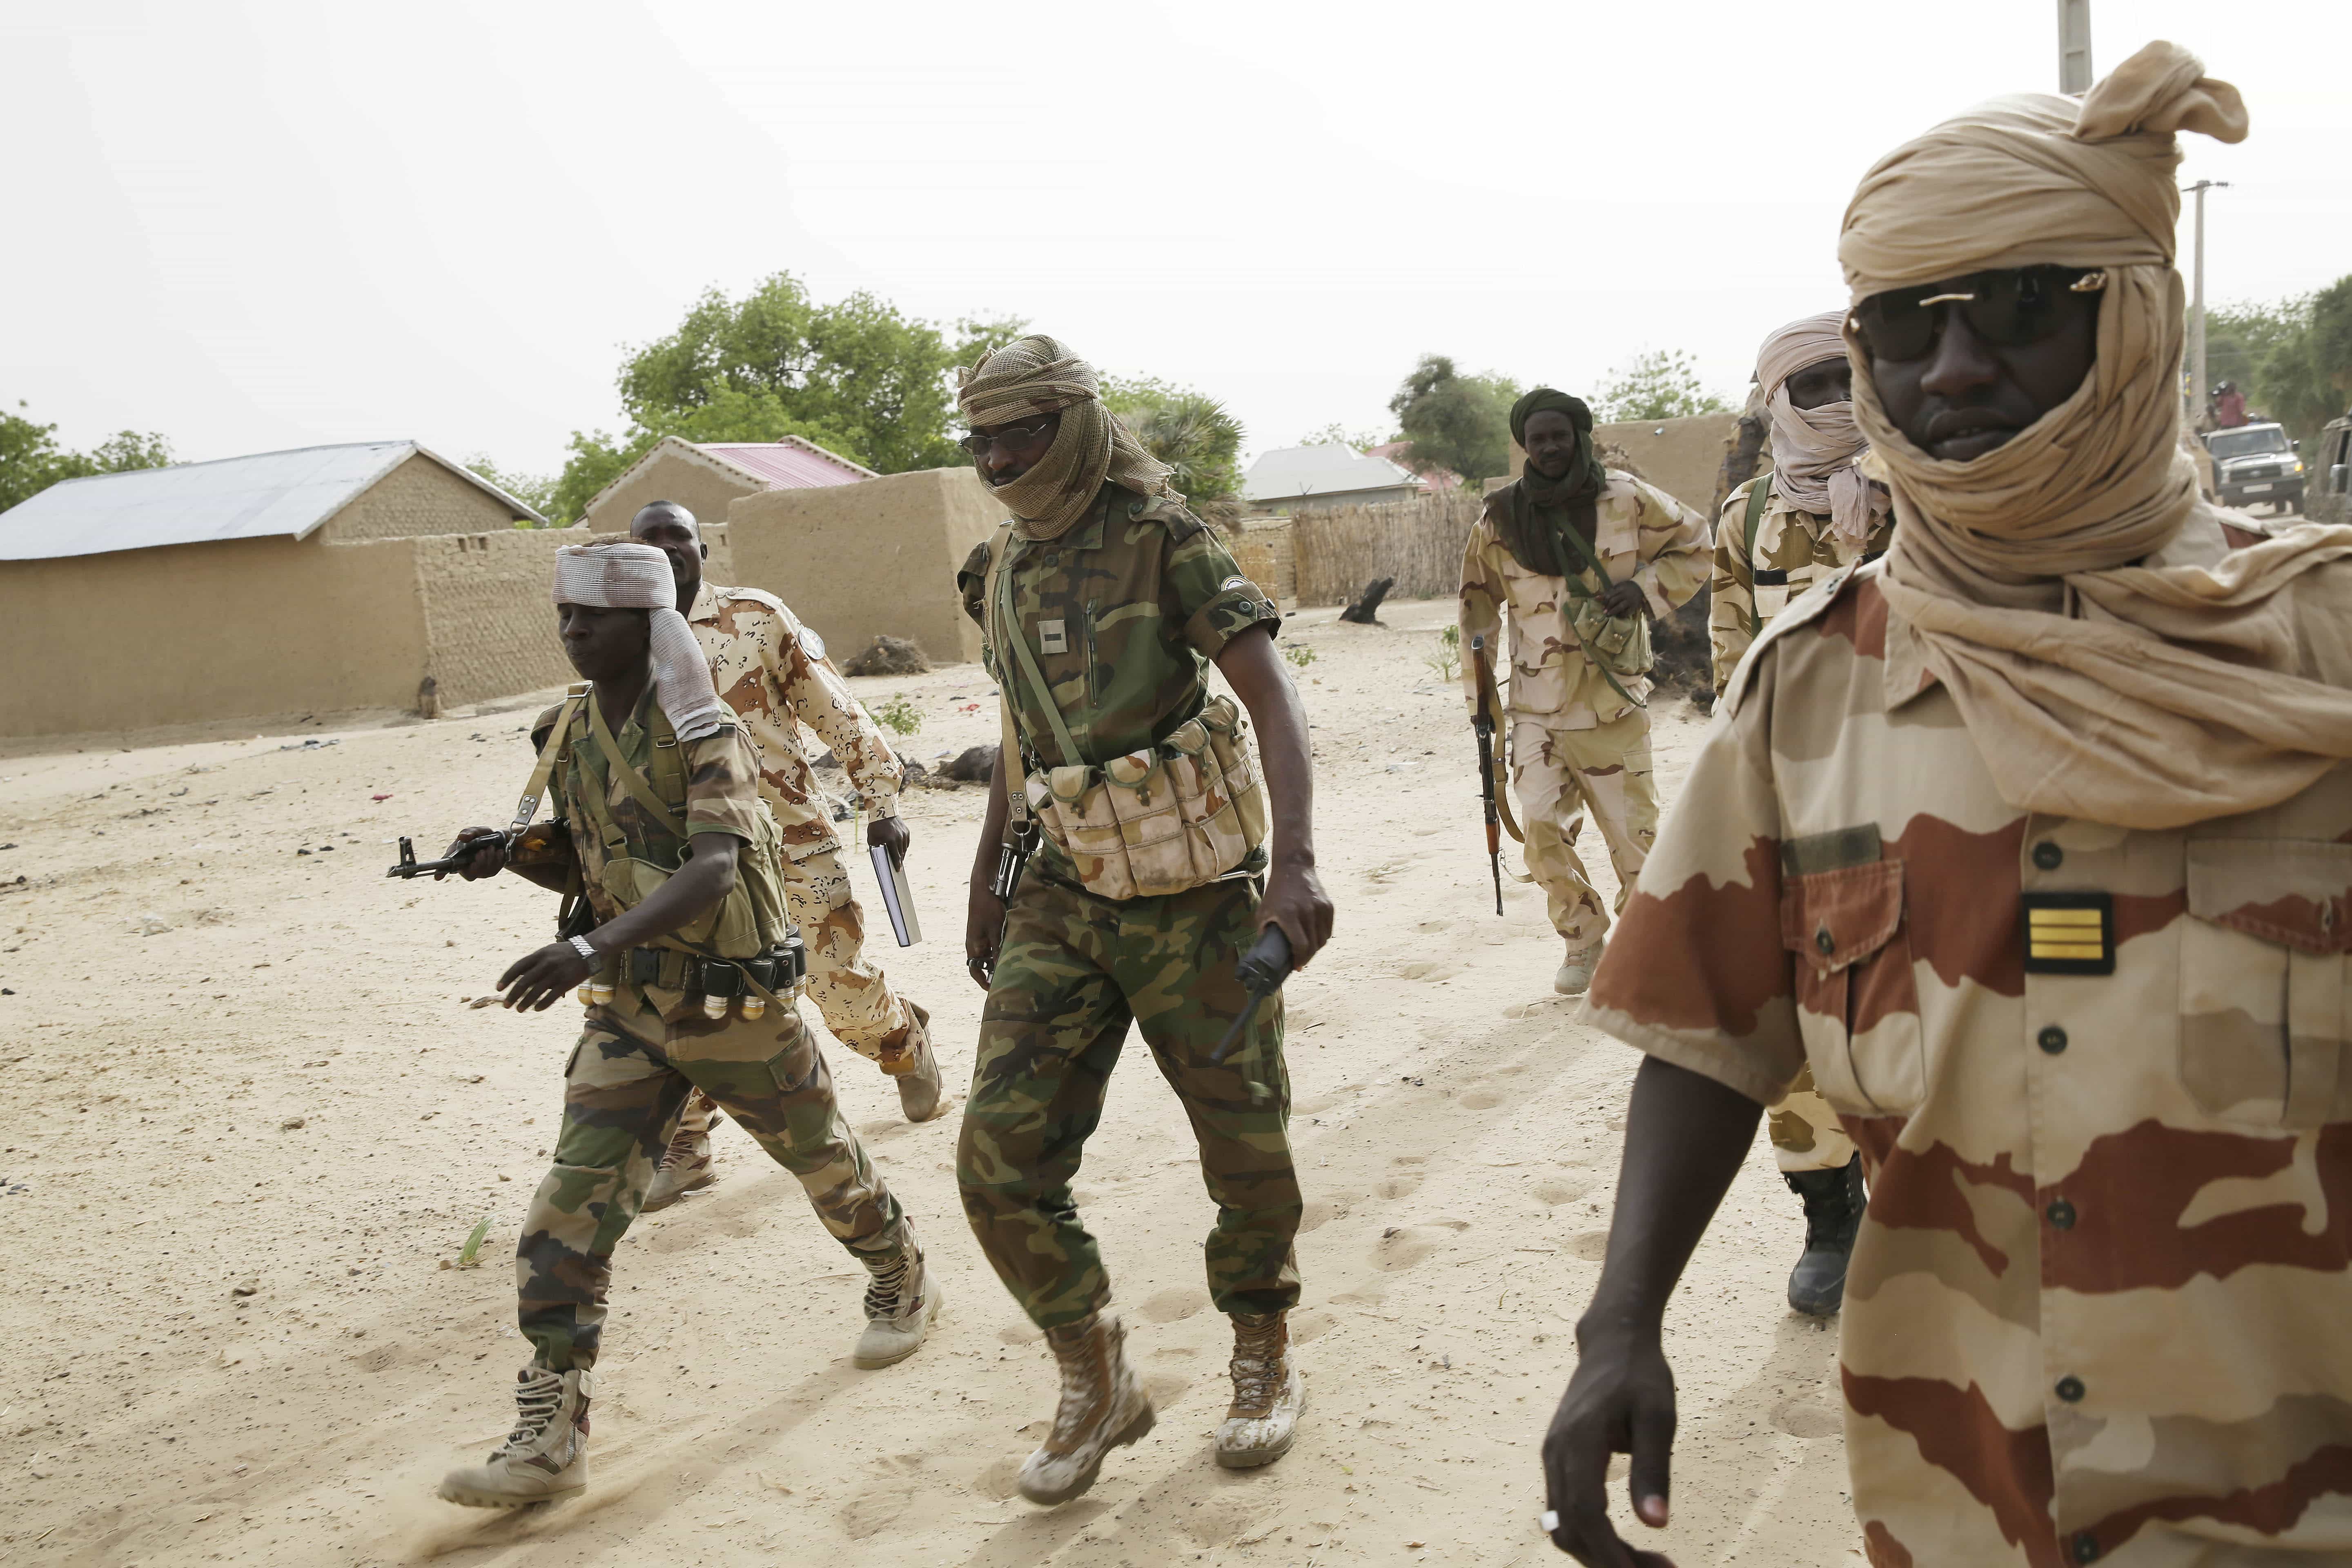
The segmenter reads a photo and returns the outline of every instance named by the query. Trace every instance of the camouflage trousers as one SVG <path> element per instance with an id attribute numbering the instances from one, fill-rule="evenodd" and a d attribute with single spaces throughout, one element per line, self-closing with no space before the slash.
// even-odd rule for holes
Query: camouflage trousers
<path id="1" fill-rule="evenodd" d="M 1255 937 L 1256 889 L 1247 881 L 1225 881 L 1178 894 L 1114 902 L 1038 875 L 1034 867 L 1016 894 L 983 1013 L 974 1073 L 959 1142 L 958 1176 L 965 1213 L 989 1262 L 1034 1324 L 1045 1329 L 1079 1321 L 1107 1303 L 1110 1289 L 1096 1241 L 1081 1223 L 1070 1191 L 1132 1019 L 1190 1119 L 1216 1218 L 1204 1245 L 1207 1282 L 1213 1303 L 1224 1313 L 1286 1311 L 1300 1293 L 1292 1246 L 1303 1209 L 1286 1132 L 1290 1089 L 1283 1060 L 1280 996 L 1269 998 L 1222 1066 L 1207 1060 L 1247 1000 L 1234 966 Z"/>
<path id="2" fill-rule="evenodd" d="M 886 1072 L 908 1050 L 911 1015 L 881 970 L 863 955 L 864 917 L 838 849 L 827 848 L 797 862 L 787 860 L 785 890 L 789 911 L 806 944 L 806 995 L 821 1013 L 828 1030 L 862 1057 L 884 1065 Z M 698 1092 L 689 1098 L 681 1117 L 681 1129 L 693 1134 L 708 1131 L 714 1107 L 709 1096 Z"/>
<path id="3" fill-rule="evenodd" d="M 1652 773 L 1650 722 L 1646 710 L 1636 710 L 1616 720 L 1586 730 L 1554 730 L 1527 716 L 1514 717 L 1510 731 L 1511 773 L 1525 836 L 1524 852 L 1528 871 L 1546 894 L 1550 922 L 1572 949 L 1600 942 L 1612 920 L 1576 849 L 1587 816 L 1598 828 L 1620 884 L 1612 908 L 1621 912 L 1656 836 L 1659 810 Z"/>
<path id="4" fill-rule="evenodd" d="M 803 1188 L 825 1228 L 859 1258 L 892 1257 L 908 1242 L 903 1213 L 837 1108 L 827 1066 L 794 1010 L 751 1023 L 733 1016 L 714 1022 L 696 1015 L 667 1026 L 635 986 L 623 983 L 612 1005 L 592 1008 L 566 1069 L 565 1106 L 551 1167 L 531 1200 L 516 1256 L 520 1328 L 534 1348 L 536 1364 L 555 1371 L 593 1365 L 599 1350 L 613 1251 L 637 1214 L 653 1170 L 690 1087 L 709 1093 Z"/>
<path id="5" fill-rule="evenodd" d="M 1769 1109 L 1769 1134 L 1779 1170 L 1787 1173 L 1843 1169 L 1856 1153 L 1855 1146 L 1844 1131 L 1836 1113 L 1818 1092 L 1809 1063 L 1782 1099 Z"/>

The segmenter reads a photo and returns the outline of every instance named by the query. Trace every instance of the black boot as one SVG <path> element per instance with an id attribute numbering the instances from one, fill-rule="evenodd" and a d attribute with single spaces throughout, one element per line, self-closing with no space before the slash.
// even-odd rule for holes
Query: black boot
<path id="1" fill-rule="evenodd" d="M 1806 1247 L 1790 1278 L 1787 1295 L 1791 1309 L 1810 1316 L 1829 1317 L 1839 1313 L 1851 1254 L 1866 1199 L 1861 1161 L 1856 1154 L 1844 1168 L 1784 1174 L 1784 1181 L 1802 1200 L 1807 1218 Z"/>

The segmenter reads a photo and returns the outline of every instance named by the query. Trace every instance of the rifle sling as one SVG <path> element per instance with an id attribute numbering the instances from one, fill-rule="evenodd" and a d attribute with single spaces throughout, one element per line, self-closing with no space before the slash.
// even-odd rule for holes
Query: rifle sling
<path id="1" fill-rule="evenodd" d="M 586 702 L 591 722 L 591 735 L 625 790 L 653 816 L 656 822 L 683 844 L 690 839 L 687 826 L 659 799 L 644 775 L 627 761 L 613 734 L 592 689 Z"/>

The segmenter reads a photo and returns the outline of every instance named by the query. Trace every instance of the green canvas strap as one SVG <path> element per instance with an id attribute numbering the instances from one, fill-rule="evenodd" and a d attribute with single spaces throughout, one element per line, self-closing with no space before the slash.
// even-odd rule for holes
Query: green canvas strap
<path id="1" fill-rule="evenodd" d="M 1580 531 L 1572 524 L 1562 531 L 1563 537 L 1572 543 L 1589 569 L 1601 581 L 1604 592 L 1614 584 L 1601 563 L 1594 547 L 1584 541 Z M 1632 696 L 1605 665 L 1587 652 L 1585 660 L 1600 673 L 1622 700 L 1637 708 L 1646 708 L 1646 704 Z M 1579 596 L 1595 601 L 1600 597 L 1585 585 L 1577 574 L 1564 574 L 1565 584 Z"/>
<path id="2" fill-rule="evenodd" d="M 1009 642 L 1022 671 L 1047 717 L 1066 765 L 1081 765 L 1086 760 L 1076 743 L 1029 647 L 1015 614 L 1011 576 L 997 561 L 1001 551 L 992 552 L 992 569 L 997 580 L 997 619 L 1005 642 Z"/>
<path id="3" fill-rule="evenodd" d="M 628 762 L 612 733 L 599 702 L 595 700 L 592 690 L 585 704 L 590 717 L 592 738 L 626 792 L 651 815 L 658 825 L 683 843 L 689 837 L 687 826 L 659 799 L 644 775 Z"/>
<path id="4" fill-rule="evenodd" d="M 584 682 L 571 687 L 562 709 L 541 748 L 517 807 L 516 814 L 509 830 L 510 835 L 519 835 L 533 823 L 552 772 L 553 764 L 590 687 Z"/>
<path id="5" fill-rule="evenodd" d="M 1749 620 L 1751 637 L 1760 633 L 1762 623 L 1755 600 L 1755 547 L 1761 519 L 1767 508 L 1774 471 L 1768 468 L 1759 473 L 1752 482 L 1745 511 L 1745 544 L 1751 581 Z"/>

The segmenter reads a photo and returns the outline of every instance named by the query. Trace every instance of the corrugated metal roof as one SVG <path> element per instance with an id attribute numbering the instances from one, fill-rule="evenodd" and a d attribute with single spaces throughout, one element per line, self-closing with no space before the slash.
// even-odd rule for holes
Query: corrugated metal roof
<path id="1" fill-rule="evenodd" d="M 875 472 L 805 440 L 789 437 L 776 443 L 696 443 L 698 450 L 744 469 L 766 482 L 769 488 L 814 488 L 855 482 L 876 476 Z"/>
<path id="2" fill-rule="evenodd" d="M 478 477 L 409 440 L 317 447 L 68 480 L 56 484 L 0 515 L 0 560 L 51 559 L 205 542 L 279 536 L 306 537 L 412 454 L 422 453 L 509 504 L 519 518 L 538 514 Z"/>
<path id="3" fill-rule="evenodd" d="M 1273 450 L 1261 455 L 1251 466 L 1244 479 L 1244 498 L 1250 502 L 1273 502 L 1307 496 L 1390 489 L 1418 489 L 1421 480 L 1394 462 L 1362 453 L 1343 443 L 1326 443 Z"/>

